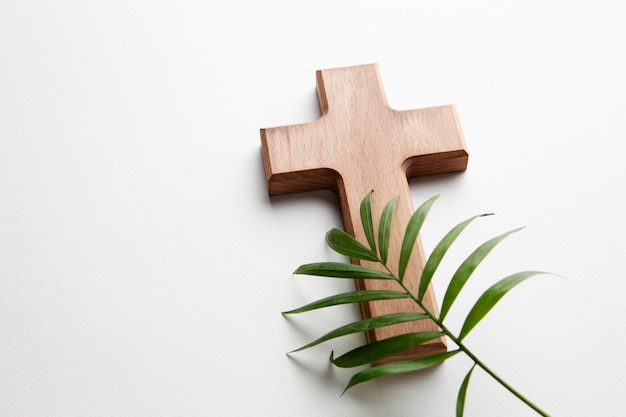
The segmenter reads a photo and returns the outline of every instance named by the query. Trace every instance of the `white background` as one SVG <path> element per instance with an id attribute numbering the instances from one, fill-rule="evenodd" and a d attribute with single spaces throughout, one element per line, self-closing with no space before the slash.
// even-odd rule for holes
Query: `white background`
<path id="1" fill-rule="evenodd" d="M 468 309 L 487 286 L 514 271 L 539 268 L 556 274 L 536 277 L 512 290 L 467 339 L 467 344 L 502 377 L 554 416 L 622 416 L 626 383 L 626 314 L 624 160 L 626 129 L 626 26 L 620 2 L 508 1 L 314 1 L 113 1 L 109 2 L 4 0 L 0 5 L 0 416 L 452 416 L 458 388 L 471 363 L 459 356 L 434 370 L 365 383 L 339 397 L 352 372 L 328 366 L 329 351 L 344 352 L 362 342 L 361 335 L 332 341 L 288 358 L 284 353 L 358 316 L 356 309 L 347 307 L 285 319 L 279 312 L 352 287 L 352 282 L 290 275 L 300 263 L 342 259 L 324 246 L 325 231 L 341 224 L 335 197 L 326 191 L 269 199 L 260 156 L 259 128 L 313 121 L 319 116 L 313 72 L 319 69 L 378 62 L 390 105 L 399 110 L 455 103 L 471 155 L 467 173 L 410 181 L 415 205 L 435 194 L 441 194 L 422 232 L 427 252 L 457 222 L 484 211 L 498 214 L 475 222 L 458 241 L 435 278 L 435 290 L 441 300 L 448 278 L 466 255 L 482 241 L 518 226 L 528 227 L 504 241 L 476 271 L 448 318 L 451 327 L 458 330 Z M 468 390 L 467 416 L 535 416 L 531 410 L 478 370 Z"/>

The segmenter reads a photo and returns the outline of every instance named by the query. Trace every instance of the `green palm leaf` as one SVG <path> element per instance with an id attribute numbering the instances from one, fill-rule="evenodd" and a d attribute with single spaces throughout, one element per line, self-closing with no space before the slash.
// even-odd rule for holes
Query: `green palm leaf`
<path id="1" fill-rule="evenodd" d="M 465 401 L 467 390 L 472 373 L 477 363 L 474 364 L 464 379 L 460 388 L 459 393 L 457 398 L 456 413 L 456 417 L 463 417 L 464 413 Z"/>
<path id="2" fill-rule="evenodd" d="M 455 351 L 441 353 L 421 358 L 407 360 L 389 363 L 366 369 L 355 374 L 350 380 L 344 391 L 344 393 L 350 388 L 358 384 L 374 379 L 389 375 L 404 373 L 424 369 L 441 363 L 458 353 L 461 350 L 453 350 Z"/>
<path id="3" fill-rule="evenodd" d="M 388 252 L 392 221 L 394 212 L 398 197 L 396 196 L 385 206 L 382 212 L 379 224 L 378 234 L 380 257 L 383 263 L 387 263 Z"/>
<path id="4" fill-rule="evenodd" d="M 353 303 L 367 302 L 370 301 L 409 298 L 409 294 L 401 292 L 386 290 L 363 290 L 359 291 L 353 291 L 334 295 L 313 302 L 299 308 L 288 311 L 282 313 L 283 315 L 300 313 L 322 308 L 338 305 Z"/>
<path id="5" fill-rule="evenodd" d="M 336 252 L 348 257 L 356 259 L 372 261 L 376 262 L 378 259 L 377 254 L 365 246 L 353 237 L 343 231 L 333 227 L 326 235 L 326 239 L 328 246 Z"/>
<path id="6" fill-rule="evenodd" d="M 338 228 L 328 231 L 326 238 L 329 246 L 337 252 L 350 258 L 380 263 L 385 271 L 354 264 L 335 262 L 322 262 L 302 265 L 294 273 L 338 278 L 394 280 L 405 291 L 377 290 L 352 291 L 324 298 L 282 314 L 294 314 L 340 304 L 407 298 L 412 298 L 425 313 L 395 313 L 365 319 L 342 326 L 293 351 L 299 351 L 341 336 L 416 320 L 429 319 L 443 331 L 437 332 L 416 332 L 391 337 L 356 348 L 337 358 L 331 354 L 330 361 L 338 367 L 356 367 L 387 358 L 439 337 L 447 336 L 458 346 L 457 350 L 440 353 L 426 357 L 392 362 L 365 369 L 352 376 L 344 391 L 358 384 L 384 376 L 419 370 L 441 363 L 463 350 L 474 363 L 465 377 L 457 394 L 456 417 L 463 417 L 468 386 L 475 367 L 479 366 L 510 392 L 542 416 L 548 415 L 500 378 L 463 345 L 462 341 L 508 291 L 530 277 L 541 272 L 527 271 L 508 276 L 487 289 L 476 302 L 467 316 L 458 337 L 451 333 L 442 322 L 471 275 L 488 254 L 505 238 L 520 229 L 513 230 L 484 242 L 463 261 L 454 274 L 445 293 L 440 316 L 435 318 L 423 303 L 423 299 L 437 269 L 446 253 L 457 238 L 474 219 L 488 214 L 472 217 L 458 224 L 438 243 L 426 263 L 416 295 L 401 282 L 407 270 L 410 257 L 424 221 L 438 196 L 433 197 L 421 205 L 410 218 L 402 243 L 398 268 L 398 274 L 394 274 L 387 263 L 393 216 L 398 198 L 391 199 L 383 209 L 378 226 L 378 242 L 374 237 L 371 192 L 361 201 L 360 216 L 369 248 Z"/>
<path id="7" fill-rule="evenodd" d="M 476 302 L 467 317 L 459 334 L 459 342 L 476 326 L 505 294 L 514 287 L 525 280 L 535 275 L 541 274 L 544 272 L 534 271 L 524 271 L 509 276 L 499 281 L 486 290 Z"/>
<path id="8" fill-rule="evenodd" d="M 440 321 L 443 321 L 456 298 L 467 281 L 476 268 L 493 249 L 499 243 L 505 238 L 511 234 L 522 229 L 518 228 L 491 239 L 487 241 L 477 248 L 459 267 L 452 278 L 445 293 L 441 308 Z"/>
<path id="9" fill-rule="evenodd" d="M 346 335 L 370 330 L 390 325 L 429 318 L 426 314 L 420 313 L 394 313 L 375 317 L 351 323 L 347 325 L 338 328 L 328 333 L 312 342 L 297 349 L 291 352 L 296 352 L 316 345 L 331 339 Z"/>
<path id="10" fill-rule="evenodd" d="M 374 342 L 368 344 L 354 349 L 339 357 L 330 360 L 338 367 L 354 367 L 374 362 L 411 348 L 436 338 L 445 335 L 445 333 L 439 332 L 419 332 L 413 333 L 403 334 Z"/>
<path id="11" fill-rule="evenodd" d="M 366 196 L 362 201 L 360 207 L 360 215 L 362 224 L 366 238 L 369 244 L 372 251 L 376 254 L 376 247 L 374 233 L 373 219 L 372 214 L 371 199 L 372 189 Z"/>
<path id="12" fill-rule="evenodd" d="M 475 216 L 460 223 L 450 230 L 438 244 L 432 252 L 427 261 L 421 276 L 418 294 L 418 298 L 421 302 L 437 268 L 451 245 L 461 233 L 472 221 L 478 217 L 486 216 L 486 214 Z"/>
<path id="13" fill-rule="evenodd" d="M 406 229 L 402 244 L 399 265 L 398 274 L 400 281 L 402 281 L 414 246 L 419 232 L 430 209 L 435 201 L 439 196 L 437 195 L 424 202 L 413 214 L 410 219 Z"/>
<path id="14" fill-rule="evenodd" d="M 374 269 L 358 265 L 338 262 L 322 262 L 318 263 L 313 263 L 300 266 L 293 274 L 311 275 L 327 277 L 340 278 L 365 279 L 394 279 L 394 276 Z"/>

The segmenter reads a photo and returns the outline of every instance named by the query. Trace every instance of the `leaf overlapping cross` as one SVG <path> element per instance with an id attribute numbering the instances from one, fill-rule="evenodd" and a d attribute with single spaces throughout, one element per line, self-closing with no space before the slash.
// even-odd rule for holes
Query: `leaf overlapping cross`
<path id="1" fill-rule="evenodd" d="M 523 281 L 542 272 L 536 271 L 522 271 L 503 278 L 487 289 L 478 299 L 467 315 L 458 335 L 453 334 L 445 325 L 444 320 L 461 291 L 476 268 L 500 242 L 521 229 L 515 229 L 488 240 L 471 253 L 461 264 L 451 278 L 444 296 L 440 313 L 436 315 L 425 307 L 423 299 L 439 265 L 453 243 L 471 222 L 488 214 L 474 216 L 458 224 L 450 230 L 436 246 L 429 257 L 422 272 L 417 293 L 412 292 L 403 282 L 406 271 L 417 237 L 428 214 L 438 196 L 434 196 L 422 204 L 411 217 L 405 230 L 396 273 L 388 265 L 389 241 L 397 197 L 388 202 L 382 211 L 378 225 L 378 235 L 375 236 L 370 191 L 360 204 L 360 218 L 368 244 L 361 243 L 350 235 L 336 228 L 331 229 L 326 235 L 326 242 L 335 252 L 351 258 L 379 263 L 383 266 L 385 272 L 365 266 L 339 262 L 323 262 L 306 264 L 297 268 L 294 274 L 309 275 L 337 278 L 393 280 L 398 283 L 398 291 L 388 290 L 358 290 L 330 296 L 282 314 L 295 314 L 336 305 L 404 298 L 410 298 L 422 309 L 423 313 L 412 312 L 388 314 L 362 320 L 342 326 L 293 351 L 299 351 L 341 336 L 405 322 L 419 320 L 431 320 L 442 330 L 403 334 L 360 346 L 336 358 L 331 354 L 330 362 L 339 367 L 354 367 L 378 361 L 442 336 L 446 336 L 456 345 L 456 349 L 421 358 L 404 360 L 374 366 L 358 372 L 352 376 L 344 391 L 358 384 L 388 375 L 420 370 L 443 362 L 461 352 L 465 354 L 474 362 L 462 383 L 457 398 L 456 416 L 463 416 L 467 389 L 475 366 L 481 368 L 517 397 L 543 417 L 547 414 L 506 383 L 480 360 L 463 344 L 463 340 L 507 292 Z"/>

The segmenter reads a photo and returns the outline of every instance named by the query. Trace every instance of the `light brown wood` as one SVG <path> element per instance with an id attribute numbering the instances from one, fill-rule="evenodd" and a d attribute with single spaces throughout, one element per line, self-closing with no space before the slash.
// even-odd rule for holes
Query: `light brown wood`
<path id="1" fill-rule="evenodd" d="M 466 170 L 468 155 L 455 109 L 452 105 L 405 111 L 392 110 L 387 104 L 377 64 L 366 65 L 317 71 L 317 91 L 322 117 L 315 122 L 289 126 L 261 129 L 262 152 L 270 196 L 329 188 L 338 194 L 345 230 L 361 241 L 367 242 L 360 223 L 360 202 L 370 190 L 374 190 L 372 197 L 372 210 L 376 225 L 385 203 L 399 195 L 390 242 L 389 265 L 397 267 L 403 234 L 409 219 L 414 211 L 407 178 Z M 360 309 L 364 318 L 404 311 L 420 311 L 413 301 L 404 299 L 363 303 Z M 368 331 L 367 338 L 370 342 L 409 332 L 439 330 L 431 321 L 418 321 Z M 419 238 L 404 280 L 416 291 L 425 259 Z M 425 356 L 447 350 L 445 339 L 441 338 L 381 362 Z M 400 289 L 395 282 L 355 280 L 358 289 Z M 433 291 L 430 287 L 424 301 L 431 311 L 438 311 Z M 378 264 L 353 260 L 353 262 L 381 269 Z"/>

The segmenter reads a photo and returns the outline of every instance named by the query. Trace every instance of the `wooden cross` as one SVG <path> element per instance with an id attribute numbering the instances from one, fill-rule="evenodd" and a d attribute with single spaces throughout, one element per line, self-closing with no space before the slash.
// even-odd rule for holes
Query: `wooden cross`
<path id="1" fill-rule="evenodd" d="M 315 122 L 289 126 L 261 129 L 262 152 L 270 196 L 322 189 L 334 190 L 338 196 L 345 230 L 362 242 L 367 242 L 360 224 L 360 202 L 370 190 L 374 190 L 372 197 L 372 211 L 376 224 L 385 204 L 395 196 L 399 196 L 391 234 L 388 264 L 397 268 L 402 238 L 409 219 L 414 211 L 407 178 L 466 170 L 468 155 L 455 109 L 452 105 L 405 111 L 392 110 L 387 104 L 377 64 L 316 71 L 318 98 L 322 116 Z M 362 317 L 366 318 L 397 312 L 420 311 L 411 299 L 366 302 L 361 305 Z M 410 332 L 439 330 L 431 321 L 423 320 L 376 329 L 367 333 L 367 340 L 371 342 Z M 416 293 L 425 259 L 421 243 L 418 238 L 404 280 Z M 430 355 L 447 350 L 445 338 L 439 338 L 381 362 L 387 362 Z M 399 289 L 396 283 L 383 280 L 356 280 L 357 289 Z M 434 312 L 439 312 L 431 286 L 424 299 L 427 307 Z M 380 269 L 380 265 L 364 261 L 351 260 L 352 262 Z"/>

